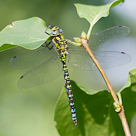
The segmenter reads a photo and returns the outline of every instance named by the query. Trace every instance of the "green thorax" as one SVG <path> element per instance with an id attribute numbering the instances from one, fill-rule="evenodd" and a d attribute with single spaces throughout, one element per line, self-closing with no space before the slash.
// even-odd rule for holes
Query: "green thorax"
<path id="1" fill-rule="evenodd" d="M 52 41 L 54 44 L 59 56 L 62 61 L 66 61 L 66 56 L 68 53 L 67 41 L 66 40 L 62 34 L 63 33 L 62 29 L 59 29 L 59 27 L 53 27 L 51 33 L 49 34 L 53 37 Z"/>

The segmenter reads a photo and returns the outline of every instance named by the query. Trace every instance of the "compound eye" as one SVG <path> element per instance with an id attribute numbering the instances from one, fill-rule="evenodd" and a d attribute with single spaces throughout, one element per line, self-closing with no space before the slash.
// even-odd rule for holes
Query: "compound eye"
<path id="1" fill-rule="evenodd" d="M 51 34 L 52 35 L 56 35 L 58 33 L 55 31 L 51 31 L 50 35 Z"/>
<path id="2" fill-rule="evenodd" d="M 59 29 L 59 33 L 63 33 L 63 30 L 61 29 Z"/>

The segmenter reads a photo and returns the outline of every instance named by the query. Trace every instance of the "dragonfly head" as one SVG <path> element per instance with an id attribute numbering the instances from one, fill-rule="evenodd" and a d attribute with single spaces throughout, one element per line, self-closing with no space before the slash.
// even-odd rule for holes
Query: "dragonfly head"
<path id="1" fill-rule="evenodd" d="M 50 34 L 50 36 L 57 36 L 63 34 L 63 30 L 56 26 L 52 28 Z"/>

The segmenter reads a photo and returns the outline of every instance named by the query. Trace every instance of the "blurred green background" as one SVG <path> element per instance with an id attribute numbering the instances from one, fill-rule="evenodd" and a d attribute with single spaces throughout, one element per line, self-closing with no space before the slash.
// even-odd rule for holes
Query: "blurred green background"
<path id="1" fill-rule="evenodd" d="M 28 70 L 11 69 L 9 65 L 9 61 L 14 55 L 22 53 L 27 51 L 19 47 L 17 48 L 2 52 L 0 52 L 0 136 L 59 136 L 55 127 L 54 117 L 54 113 L 55 105 L 59 96 L 61 90 L 64 85 L 63 77 L 62 75 L 55 80 L 44 85 L 39 86 L 32 88 L 23 90 L 18 88 L 17 85 L 18 80 L 22 74 Z M 99 5 L 111 2 L 108 0 L 46 0 L 0 0 L 0 31 L 7 25 L 14 21 L 19 20 L 25 19 L 36 16 L 42 18 L 47 23 L 47 27 L 52 21 L 54 25 L 60 26 L 63 30 L 66 38 L 71 38 L 74 36 L 79 36 L 82 31 L 88 32 L 89 23 L 84 19 L 80 19 L 76 13 L 76 9 L 73 4 L 78 3 Z M 129 37 L 123 41 L 122 45 L 119 49 L 115 47 L 114 49 L 123 51 L 127 51 L 132 57 L 133 61 L 126 68 L 125 74 L 126 74 L 125 80 L 121 85 L 117 85 L 118 81 L 114 82 L 113 80 L 113 85 L 117 86 L 118 90 L 124 85 L 127 80 L 128 71 L 133 67 L 135 67 L 136 62 L 134 61 L 136 49 L 135 45 L 136 43 L 135 36 L 136 38 L 136 15 L 135 17 L 136 9 L 134 6 L 136 2 L 135 0 L 129 0 L 119 5 L 110 11 L 110 16 L 106 18 L 102 18 L 95 26 L 92 32 L 98 32 L 104 29 L 118 25 L 124 25 L 128 26 L 131 30 Z M 114 76 L 115 80 L 117 79 L 116 75 L 112 73 L 120 73 L 121 69 L 117 68 L 112 70 L 106 71 L 108 76 Z M 136 135 L 135 131 L 136 129 L 136 117 L 131 126 L 134 135 Z M 70 74 L 74 79 L 74 73 L 70 68 Z M 101 83 L 103 88 L 104 83 L 102 79 Z M 101 86 L 98 89 L 102 89 Z M 98 86 L 100 84 L 95 84 Z M 82 79 L 82 76 L 79 77 Z M 120 74 L 124 75 L 123 73 Z"/>

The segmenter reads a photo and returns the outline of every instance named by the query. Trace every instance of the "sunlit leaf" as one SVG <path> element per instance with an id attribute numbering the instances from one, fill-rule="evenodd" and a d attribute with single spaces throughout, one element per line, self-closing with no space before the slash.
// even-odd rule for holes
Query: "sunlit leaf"
<path id="1" fill-rule="evenodd" d="M 13 47 L 10 45 L 17 45 L 22 47 L 28 49 L 32 50 L 37 48 L 43 44 L 50 36 L 45 33 L 46 27 L 47 29 L 45 22 L 41 19 L 37 17 L 33 17 L 25 20 L 16 21 L 9 25 L 4 28 L 0 33 L 0 50 L 4 50 L 8 48 L 7 46 L 1 47 L 2 45 L 6 44 L 10 44 L 9 48 Z"/>
<path id="2" fill-rule="evenodd" d="M 90 24 L 90 28 L 87 35 L 89 37 L 91 33 L 91 31 L 93 27 L 99 19 L 103 17 L 107 17 L 109 14 L 110 7 L 111 8 L 115 6 L 121 2 L 123 2 L 123 0 L 117 0 L 115 1 L 105 5 L 97 6 L 89 5 L 79 4 L 75 4 L 77 11 L 78 14 L 80 18 L 85 18 Z"/>

